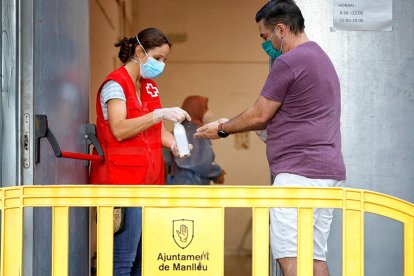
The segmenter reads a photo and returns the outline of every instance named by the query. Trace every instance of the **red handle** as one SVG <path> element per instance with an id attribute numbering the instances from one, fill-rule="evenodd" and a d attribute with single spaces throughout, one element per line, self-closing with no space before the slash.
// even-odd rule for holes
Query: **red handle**
<path id="1" fill-rule="evenodd" d="M 84 154 L 79 153 L 67 152 L 62 151 L 61 153 L 61 157 L 66 158 L 83 160 L 96 161 L 102 161 L 103 159 L 103 157 L 98 155 Z"/>

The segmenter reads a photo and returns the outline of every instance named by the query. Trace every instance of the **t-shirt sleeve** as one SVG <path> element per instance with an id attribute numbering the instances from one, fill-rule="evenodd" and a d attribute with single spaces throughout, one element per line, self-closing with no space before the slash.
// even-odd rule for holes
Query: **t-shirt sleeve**
<path id="1" fill-rule="evenodd" d="M 126 99 L 122 88 L 117 82 L 110 80 L 105 83 L 102 89 L 101 94 L 101 100 L 105 105 L 109 100 L 114 99 L 120 99 L 124 101 L 126 101 Z"/>
<path id="2" fill-rule="evenodd" d="M 120 99 L 126 102 L 126 98 L 122 88 L 121 85 L 114 81 L 111 80 L 106 82 L 103 86 L 101 90 L 100 97 L 101 106 L 104 119 L 105 120 L 109 119 L 108 118 L 107 106 L 107 102 L 112 99 Z"/>
<path id="3" fill-rule="evenodd" d="M 291 68 L 280 58 L 279 58 L 274 61 L 271 69 L 263 88 L 261 92 L 261 96 L 274 101 L 283 102 L 288 92 L 289 87 L 294 80 L 294 74 Z"/>

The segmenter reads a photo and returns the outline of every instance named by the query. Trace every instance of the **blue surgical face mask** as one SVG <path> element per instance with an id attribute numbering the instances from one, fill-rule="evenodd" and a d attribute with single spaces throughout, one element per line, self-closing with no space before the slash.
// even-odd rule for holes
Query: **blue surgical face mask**
<path id="1" fill-rule="evenodd" d="M 165 63 L 157 60 L 152 57 L 149 57 L 147 53 L 137 37 L 136 38 L 137 40 L 140 45 L 143 49 L 147 57 L 148 58 L 146 63 L 142 63 L 140 59 L 139 58 L 139 62 L 135 61 L 137 60 L 131 59 L 131 60 L 140 65 L 140 72 L 142 77 L 146 79 L 153 79 L 158 77 L 162 74 L 165 67 Z"/>
<path id="2" fill-rule="evenodd" d="M 271 35 L 270 39 L 262 43 L 262 47 L 267 54 L 273 59 L 275 59 L 279 57 L 282 53 L 283 45 L 283 39 L 282 37 L 282 42 L 280 50 L 276 50 L 273 46 L 271 40 L 274 34 L 276 29 L 275 28 Z"/>
<path id="3" fill-rule="evenodd" d="M 148 59 L 146 63 L 142 64 L 140 60 L 140 69 L 141 75 L 143 78 L 147 78 L 152 79 L 159 77 L 163 72 L 165 65 L 165 63 L 160 61 L 155 60 L 154 58 L 150 57 L 147 54 Z"/>

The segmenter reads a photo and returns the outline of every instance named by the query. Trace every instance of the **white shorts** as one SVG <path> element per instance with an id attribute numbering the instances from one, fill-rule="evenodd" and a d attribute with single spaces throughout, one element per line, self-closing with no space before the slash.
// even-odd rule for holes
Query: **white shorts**
<path id="1" fill-rule="evenodd" d="M 288 257 L 297 257 L 297 208 L 270 208 L 270 241 L 273 258 L 276 259 Z M 318 209 L 314 209 L 314 259 L 326 261 L 327 247 L 327 242 L 333 215 L 333 209 L 322 208 Z M 276 176 L 273 184 L 274 186 L 285 187 L 293 186 L 310 187 L 338 187 L 343 185 L 344 181 L 323 179 L 311 179 L 298 175 L 287 173 L 281 173 Z"/>

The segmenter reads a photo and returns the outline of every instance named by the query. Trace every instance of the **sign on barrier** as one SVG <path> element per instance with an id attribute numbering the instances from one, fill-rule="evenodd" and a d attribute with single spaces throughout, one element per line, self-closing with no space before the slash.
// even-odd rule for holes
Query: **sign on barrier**
<path id="1" fill-rule="evenodd" d="M 143 210 L 143 243 L 142 251 L 143 255 L 143 271 L 144 275 L 184 275 L 188 276 L 197 275 L 223 275 L 224 271 L 224 208 L 171 208 L 145 207 Z"/>

